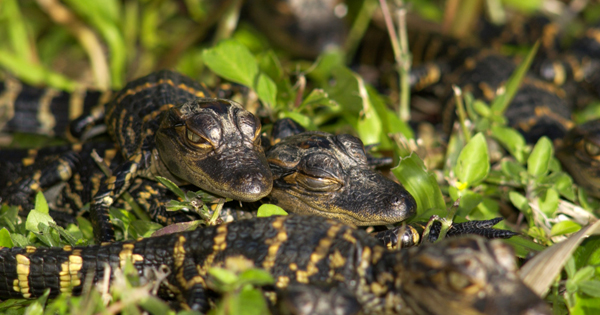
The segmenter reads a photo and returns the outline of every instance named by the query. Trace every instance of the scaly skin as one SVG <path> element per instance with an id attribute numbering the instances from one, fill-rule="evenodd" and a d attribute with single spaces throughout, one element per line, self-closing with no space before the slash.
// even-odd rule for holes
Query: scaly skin
<path id="1" fill-rule="evenodd" d="M 6 280 L 0 283 L 0 298 L 33 298 L 42 294 L 47 287 L 53 297 L 61 292 L 79 294 L 88 275 L 96 282 L 103 276 L 105 263 L 111 266 L 111 272 L 131 260 L 142 277 L 149 277 L 154 269 L 170 272 L 163 287 L 175 294 L 183 306 L 206 312 L 209 308 L 206 292 L 206 275 L 209 267 L 221 267 L 234 262 L 250 263 L 271 273 L 275 280 L 275 289 L 284 290 L 291 284 L 317 285 L 324 282 L 337 283 L 350 292 L 366 314 L 490 314 L 494 315 L 515 314 L 551 314 L 545 303 L 521 282 L 515 273 L 516 267 L 513 254 L 509 247 L 497 241 L 489 242 L 477 237 L 447 239 L 437 244 L 400 251 L 389 251 L 364 232 L 336 221 L 313 216 L 274 216 L 276 217 L 249 219 L 188 232 L 100 246 L 52 248 L 0 248 L 0 277 Z"/>

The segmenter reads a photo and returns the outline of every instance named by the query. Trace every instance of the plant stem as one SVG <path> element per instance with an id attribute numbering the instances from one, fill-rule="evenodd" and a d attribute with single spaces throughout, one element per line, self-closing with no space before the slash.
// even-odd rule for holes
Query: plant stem
<path id="1" fill-rule="evenodd" d="M 460 88 L 455 85 L 452 86 L 454 93 L 455 97 L 455 101 L 457 109 L 457 113 L 461 127 L 462 130 L 465 138 L 465 144 L 469 142 L 471 138 L 471 136 L 467 127 L 465 123 L 466 117 L 466 115 L 462 96 L 462 92 Z"/>

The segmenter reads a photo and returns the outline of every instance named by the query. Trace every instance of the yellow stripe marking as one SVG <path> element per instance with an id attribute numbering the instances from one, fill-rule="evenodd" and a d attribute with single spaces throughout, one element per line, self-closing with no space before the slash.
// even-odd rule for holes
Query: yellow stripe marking
<path id="1" fill-rule="evenodd" d="M 39 110 L 37 114 L 37 119 L 40 126 L 40 131 L 53 135 L 54 133 L 53 129 L 56 124 L 56 120 L 50 109 L 51 103 L 53 98 L 57 96 L 59 92 L 53 89 L 47 89 L 43 95 L 40 99 L 39 104 Z"/>
<path id="2" fill-rule="evenodd" d="M 16 270 L 17 274 L 18 284 L 13 287 L 21 289 L 15 291 L 20 291 L 24 298 L 29 298 L 31 295 L 29 291 L 30 287 L 29 288 L 28 278 L 30 271 L 30 260 L 26 256 L 19 254 L 16 255 L 17 266 Z"/>
<path id="3" fill-rule="evenodd" d="M 61 264 L 61 270 L 59 273 L 60 285 L 60 289 L 61 293 L 72 293 L 72 288 L 81 285 L 81 280 L 79 274 L 82 268 L 83 264 L 83 260 L 81 256 L 81 250 L 75 250 L 72 255 L 68 255 L 68 260 Z M 69 245 L 63 247 L 64 250 L 69 251 L 72 249 Z"/>
<path id="4" fill-rule="evenodd" d="M 129 260 L 129 259 L 134 263 L 138 262 L 143 261 L 143 257 L 141 255 L 137 254 L 133 254 L 134 244 L 130 243 L 126 243 L 128 244 L 123 244 L 121 252 L 119 254 L 120 264 L 120 268 L 124 268 L 126 264 L 127 260 Z"/>
<path id="5" fill-rule="evenodd" d="M 281 216 L 275 219 L 272 224 L 273 228 L 279 231 L 276 236 L 272 238 L 265 241 L 268 246 L 269 244 L 268 253 L 264 260 L 262 265 L 264 269 L 269 270 L 274 266 L 277 255 L 279 248 L 283 242 L 287 241 L 288 237 L 285 228 L 283 227 L 283 223 L 287 217 Z"/>

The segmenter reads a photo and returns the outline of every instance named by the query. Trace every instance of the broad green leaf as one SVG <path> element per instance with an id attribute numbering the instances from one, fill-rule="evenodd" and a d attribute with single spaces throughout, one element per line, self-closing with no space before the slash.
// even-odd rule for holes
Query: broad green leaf
<path id="1" fill-rule="evenodd" d="M 475 112 L 483 117 L 489 117 L 491 114 L 491 110 L 489 106 L 483 102 L 479 100 L 475 100 L 476 101 L 473 101 L 472 106 Z"/>
<path id="2" fill-rule="evenodd" d="M 460 182 L 467 185 L 467 187 L 472 186 L 485 178 L 489 172 L 490 164 L 486 141 L 482 133 L 477 133 L 462 150 L 458 158 L 455 168 L 455 172 Z"/>
<path id="3" fill-rule="evenodd" d="M 298 112 L 294 111 L 281 111 L 280 114 L 281 118 L 290 118 L 297 122 L 301 125 L 308 130 L 317 130 L 317 128 L 314 124 L 312 119 L 310 117 Z"/>
<path id="4" fill-rule="evenodd" d="M 245 283 L 249 283 L 258 286 L 262 286 L 272 284 L 274 283 L 274 279 L 272 275 L 268 272 L 262 269 L 253 268 L 243 271 L 239 276 L 239 280 Z"/>
<path id="5" fill-rule="evenodd" d="M 328 86 L 324 89 L 328 94 L 330 98 L 337 102 L 342 108 L 344 114 L 351 116 L 356 117 L 363 108 L 363 100 L 360 95 L 359 88 L 359 83 L 357 79 L 357 75 L 345 66 L 339 66 L 332 69 L 332 76 L 336 83 L 332 86 Z"/>
<path id="6" fill-rule="evenodd" d="M 558 207 L 559 197 L 558 192 L 554 189 L 550 188 L 545 191 L 539 198 L 539 206 L 541 211 L 549 217 L 553 218 L 556 215 L 554 214 Z"/>
<path id="7" fill-rule="evenodd" d="M 54 220 L 46 213 L 40 212 L 36 210 L 31 210 L 27 217 L 26 224 L 26 229 L 30 231 L 38 233 L 41 232 L 39 228 L 39 224 L 41 223 L 46 225 L 47 226 L 51 225 L 49 223 L 51 222 L 55 224 Z"/>
<path id="8" fill-rule="evenodd" d="M 464 190 L 461 194 L 459 207 L 456 215 L 461 217 L 465 217 L 470 214 L 472 210 L 476 208 L 483 200 L 483 197 L 479 194 L 469 190 Z"/>
<path id="9" fill-rule="evenodd" d="M 570 200 L 571 201 L 575 201 L 575 192 L 573 188 L 573 183 L 572 178 L 568 175 L 564 173 L 560 173 L 554 183 L 554 188 L 564 197 Z"/>
<path id="10" fill-rule="evenodd" d="M 529 174 L 535 177 L 539 177 L 547 173 L 553 153 L 553 149 L 552 142 L 545 136 L 540 138 L 536 144 L 527 160 L 527 169 Z"/>
<path id="11" fill-rule="evenodd" d="M 569 309 L 569 315 L 581 315 L 600 314 L 600 299 L 596 297 L 578 293 L 574 295 L 574 302 Z"/>
<path id="12" fill-rule="evenodd" d="M 505 92 L 497 96 L 491 105 L 491 108 L 494 114 L 493 116 L 503 116 L 503 114 L 517 92 L 524 77 L 527 72 L 536 53 L 539 46 L 539 40 L 532 48 L 529 52 L 527 56 L 516 69 L 511 76 L 507 81 L 505 85 Z"/>
<path id="13" fill-rule="evenodd" d="M 499 213 L 499 205 L 497 200 L 490 198 L 486 198 L 484 197 L 481 203 L 479 203 L 475 209 L 469 214 L 469 218 L 473 220 L 481 220 L 490 219 L 496 217 L 498 217 Z"/>
<path id="14" fill-rule="evenodd" d="M 5 228 L 1 228 L 3 229 L 0 229 L 0 247 L 4 247 L 11 248 L 15 245 L 14 244 L 11 238 L 10 232 Z"/>
<path id="15" fill-rule="evenodd" d="M 422 160 L 415 153 L 411 153 L 408 157 L 401 158 L 398 166 L 390 170 L 414 198 L 417 204 L 417 216 L 422 213 L 430 209 L 445 209 L 446 207 L 440 188 L 434 175 L 427 172 Z"/>
<path id="16" fill-rule="evenodd" d="M 78 216 L 76 219 L 81 232 L 87 240 L 88 239 L 92 239 L 94 238 L 93 229 L 91 222 L 86 219 L 82 217 Z"/>
<path id="17" fill-rule="evenodd" d="M 578 286 L 581 291 L 582 292 L 593 297 L 600 298 L 600 281 L 594 280 L 585 280 L 587 281 L 582 281 L 578 283 Z"/>
<path id="18" fill-rule="evenodd" d="M 272 204 L 264 204 L 259 207 L 259 208 L 257 212 L 257 217 L 269 217 L 275 215 L 287 215 L 287 212 L 280 207 Z"/>
<path id="19" fill-rule="evenodd" d="M 523 164 L 525 163 L 525 154 L 524 149 L 526 145 L 525 139 L 523 137 L 519 132 L 512 128 L 497 126 L 493 126 L 491 130 L 493 138 L 500 142 L 511 154 L 518 161 Z"/>
<path id="20" fill-rule="evenodd" d="M 529 207 L 529 202 L 526 197 L 517 192 L 513 191 L 509 191 L 509 198 L 513 205 L 522 212 L 529 210 L 530 206 Z"/>
<path id="21" fill-rule="evenodd" d="M 156 180 L 158 181 L 174 193 L 180 198 L 185 200 L 185 193 L 174 183 L 170 180 L 164 177 L 159 176 L 155 176 Z"/>
<path id="22" fill-rule="evenodd" d="M 340 67 L 344 66 L 344 55 L 342 51 L 336 50 L 327 50 L 320 55 L 314 65 L 310 67 L 313 71 L 307 72 L 307 76 L 316 81 L 319 87 L 325 87 L 328 83 L 334 69 Z"/>
<path id="23" fill-rule="evenodd" d="M 271 50 L 269 50 L 265 53 L 261 54 L 257 57 L 260 70 L 267 75 L 272 79 L 279 83 L 278 81 L 288 80 L 284 78 L 284 74 L 281 63 L 276 54 Z"/>
<path id="24" fill-rule="evenodd" d="M 213 277 L 219 282 L 226 285 L 231 285 L 238 281 L 238 277 L 234 272 L 227 270 L 223 268 L 211 267 L 208 271 L 209 274 Z"/>
<path id="25" fill-rule="evenodd" d="M 252 287 L 248 285 L 243 287 L 241 291 L 230 307 L 231 307 L 231 314 L 248 315 L 257 315 L 268 314 L 268 308 L 265 300 L 263 295 L 261 291 Z"/>
<path id="26" fill-rule="evenodd" d="M 570 280 L 571 281 L 572 281 L 576 284 L 578 284 L 584 281 L 590 280 L 593 276 L 595 271 L 593 267 L 591 266 L 585 266 L 577 271 Z"/>
<path id="27" fill-rule="evenodd" d="M 234 40 L 223 40 L 215 46 L 209 49 L 203 51 L 202 56 L 205 63 L 210 69 L 218 75 L 229 80 L 251 87 L 254 87 L 254 81 L 258 73 L 258 65 L 254 57 L 246 47 Z"/>
<path id="28" fill-rule="evenodd" d="M 28 238 L 21 234 L 18 234 L 14 233 L 10 235 L 11 237 L 12 242 L 13 242 L 15 247 L 24 247 L 31 244 L 31 243 L 28 239 Z"/>
<path id="29" fill-rule="evenodd" d="M 37 193 L 35 199 L 35 210 L 42 213 L 47 214 L 49 214 L 49 208 L 46 200 L 45 197 L 41 191 Z"/>
<path id="30" fill-rule="evenodd" d="M 554 225 L 551 229 L 551 236 L 556 236 L 573 233 L 578 231 L 582 228 L 581 227 L 580 225 L 574 222 L 570 221 L 561 221 Z"/>
<path id="31" fill-rule="evenodd" d="M 274 81 L 263 73 L 259 73 L 258 80 L 255 89 L 261 101 L 268 107 L 274 107 L 276 104 L 277 87 Z"/>

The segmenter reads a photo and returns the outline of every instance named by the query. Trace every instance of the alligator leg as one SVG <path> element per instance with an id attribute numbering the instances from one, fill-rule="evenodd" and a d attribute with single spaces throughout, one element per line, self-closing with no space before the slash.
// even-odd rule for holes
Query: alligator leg
<path id="1" fill-rule="evenodd" d="M 94 230 L 95 239 L 97 243 L 108 242 L 114 241 L 114 231 L 109 216 L 109 208 L 120 195 L 128 189 L 133 179 L 137 178 L 137 172 L 139 161 L 142 155 L 136 155 L 134 158 L 123 164 L 118 167 L 113 176 L 108 177 L 104 182 L 92 201 L 90 208 L 90 217 Z"/>
<path id="2" fill-rule="evenodd" d="M 501 217 L 488 220 L 477 220 L 453 224 L 445 236 L 456 236 L 472 234 L 478 235 L 489 239 L 502 238 L 509 238 L 519 234 L 512 231 L 492 228 L 493 226 L 503 220 Z M 410 225 L 400 226 L 390 229 L 372 234 L 377 239 L 381 241 L 387 248 L 408 247 L 417 245 L 421 242 L 422 234 L 414 227 Z M 438 239 L 441 229 L 441 223 L 436 221 L 432 223 L 428 239 L 429 242 L 434 242 Z"/>

